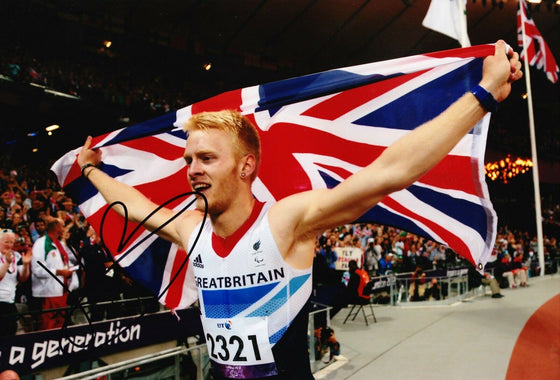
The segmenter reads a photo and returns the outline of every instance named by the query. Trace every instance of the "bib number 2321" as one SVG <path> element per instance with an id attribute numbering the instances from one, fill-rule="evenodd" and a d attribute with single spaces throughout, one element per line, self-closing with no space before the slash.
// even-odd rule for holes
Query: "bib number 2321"
<path id="1" fill-rule="evenodd" d="M 221 322 L 216 322 L 212 319 L 206 319 L 205 329 L 208 352 L 211 358 L 217 362 L 227 364 L 250 365 L 256 364 L 269 363 L 274 361 L 268 337 L 268 335 L 266 319 L 256 318 L 250 318 L 249 324 L 245 317 L 244 319 L 234 319 Z"/>

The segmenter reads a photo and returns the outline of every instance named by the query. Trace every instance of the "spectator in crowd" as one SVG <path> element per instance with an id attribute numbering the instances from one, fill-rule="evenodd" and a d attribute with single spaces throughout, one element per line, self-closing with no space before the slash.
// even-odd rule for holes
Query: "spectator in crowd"
<path id="1" fill-rule="evenodd" d="M 46 224 L 45 220 L 41 218 L 37 218 L 30 226 L 29 228 L 31 233 L 31 238 L 33 242 L 34 242 L 44 235 L 46 232 Z"/>
<path id="2" fill-rule="evenodd" d="M 502 253 L 501 259 L 499 259 L 494 272 L 497 279 L 501 287 L 514 288 L 518 288 L 518 279 L 519 277 L 514 274 L 514 266 L 510 254 L 505 249 Z"/>
<path id="3" fill-rule="evenodd" d="M 527 269 L 523 263 L 523 253 L 515 253 L 512 262 L 512 270 L 516 279 L 516 283 L 520 286 L 525 287 L 528 283 L 528 276 Z"/>
<path id="4" fill-rule="evenodd" d="M 31 221 L 35 221 L 40 219 L 45 220 L 46 215 L 46 203 L 44 197 L 38 192 L 33 192 L 32 196 L 31 207 L 28 211 L 28 216 Z"/>
<path id="5" fill-rule="evenodd" d="M 350 304 L 361 304 L 369 302 L 370 294 L 364 294 L 364 288 L 369 282 L 369 276 L 366 271 L 358 267 L 356 260 L 350 260 L 348 264 L 348 271 L 349 275 L 348 284 L 344 287 L 336 294 L 331 303 L 332 308 L 330 312 L 331 318 L 335 316 L 340 310 Z"/>
<path id="6" fill-rule="evenodd" d="M 6 190 L 2 192 L 0 199 L 0 203 L 1 207 L 5 210 L 9 210 L 11 208 L 14 195 L 12 191 Z"/>
<path id="7" fill-rule="evenodd" d="M 365 260 L 364 269 L 372 276 L 376 276 L 378 272 L 379 268 L 378 261 L 376 253 L 374 244 L 375 240 L 371 236 L 367 240 L 367 244 L 364 253 L 364 262 Z"/>
<path id="8" fill-rule="evenodd" d="M 111 258 L 110 254 L 102 244 L 101 239 L 90 226 L 88 233 L 91 243 L 85 246 L 81 250 L 81 256 L 84 262 L 85 275 L 84 294 L 90 307 L 90 313 L 92 321 L 98 321 L 106 318 L 109 319 L 117 317 L 119 315 L 117 306 L 108 302 L 115 301 L 120 299 L 121 288 L 118 271 Z"/>
<path id="9" fill-rule="evenodd" d="M 394 255 L 391 253 L 386 253 L 384 257 L 379 260 L 379 274 L 381 275 L 385 275 L 393 273 L 393 261 Z"/>
<path id="10" fill-rule="evenodd" d="M 336 244 L 336 235 L 331 233 L 328 239 L 324 239 L 324 244 L 321 244 L 320 249 L 320 254 L 324 257 L 326 264 L 330 270 L 336 270 L 336 264 L 338 257 L 333 245 Z"/>
<path id="11" fill-rule="evenodd" d="M 405 245 L 403 240 L 404 236 L 403 235 L 399 233 L 400 234 L 395 235 L 393 242 L 393 249 L 397 257 L 398 258 L 402 260 L 404 253 Z"/>
<path id="12" fill-rule="evenodd" d="M 67 306 L 68 286 L 74 271 L 69 268 L 69 258 L 68 253 L 60 241 L 64 229 L 63 222 L 53 217 L 47 224 L 47 233 L 36 241 L 33 246 L 32 277 L 32 293 L 33 297 L 41 299 L 41 307 L 43 311 L 38 318 L 38 325 L 41 330 L 56 328 L 63 326 L 65 319 L 65 312 L 60 310 L 45 312 L 46 310 L 64 308 Z"/>
<path id="13" fill-rule="evenodd" d="M 476 270 L 474 266 L 470 265 L 468 272 L 468 283 L 469 289 L 473 289 L 478 287 L 482 285 L 486 286 L 490 286 L 492 298 L 502 298 L 503 296 L 500 291 L 499 285 L 497 281 L 493 276 L 486 272 L 482 274 Z"/>
<path id="14" fill-rule="evenodd" d="M 440 300 L 445 296 L 446 292 L 444 293 L 440 283 L 437 278 L 432 278 L 429 283 L 425 293 L 425 299 L 428 300 L 432 301 L 437 300 L 435 301 Z"/>
<path id="15" fill-rule="evenodd" d="M 319 286 L 329 286 L 335 284 L 338 280 L 336 270 L 337 255 L 332 246 L 332 240 L 325 235 L 324 235 L 316 241 L 314 265 L 313 268 L 313 279 L 315 284 Z"/>
<path id="16" fill-rule="evenodd" d="M 14 335 L 17 330 L 17 309 L 15 304 L 16 290 L 17 285 L 27 280 L 30 274 L 30 265 L 32 257 L 31 247 L 27 248 L 20 253 L 13 249 L 17 239 L 17 235 L 10 230 L 2 230 L 0 233 L 0 336 Z"/>
<path id="17" fill-rule="evenodd" d="M 412 302 L 425 300 L 427 287 L 426 280 L 426 275 L 421 267 L 417 267 L 413 273 L 410 279 L 409 290 L 408 289 L 409 297 L 410 301 Z"/>
<path id="18" fill-rule="evenodd" d="M 0 207 L 0 228 L 7 228 L 6 215 L 6 210 L 2 207 Z"/>
<path id="19" fill-rule="evenodd" d="M 447 248 L 445 245 L 441 244 L 437 244 L 437 246 L 431 251 L 429 260 L 433 263 L 433 267 L 439 269 L 445 267 L 446 259 L 447 259 L 446 254 Z"/>
<path id="20" fill-rule="evenodd" d="M 80 290 L 83 274 L 80 268 L 83 267 L 83 261 L 80 253 L 70 242 L 72 234 L 70 230 L 72 223 L 65 223 L 60 239 L 59 240 L 62 247 L 68 256 L 68 268 L 72 268 L 72 273 L 71 277 L 67 279 L 66 285 L 68 289 L 67 304 L 70 305 L 75 305 L 79 302 L 80 294 Z"/>

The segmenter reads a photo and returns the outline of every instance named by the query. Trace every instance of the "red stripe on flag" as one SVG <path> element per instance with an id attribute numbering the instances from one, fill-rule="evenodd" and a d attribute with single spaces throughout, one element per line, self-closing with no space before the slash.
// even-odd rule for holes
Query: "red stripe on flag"
<path id="1" fill-rule="evenodd" d="M 417 220 L 421 222 L 433 231 L 446 242 L 449 247 L 453 247 L 454 251 L 470 261 L 473 265 L 477 266 L 472 257 L 471 251 L 467 245 L 460 238 L 453 234 L 448 230 L 420 215 L 413 212 L 409 209 L 404 207 L 399 203 L 389 196 L 383 198 L 381 202 L 395 211 L 415 220 Z"/>
<path id="2" fill-rule="evenodd" d="M 76 160 L 72 165 L 62 185 L 63 188 L 81 176 L 81 169 L 78 164 Z"/>
<path id="3" fill-rule="evenodd" d="M 310 108 L 306 111 L 301 115 L 332 121 L 373 99 L 401 85 L 414 78 L 423 74 L 429 70 L 424 70 L 415 73 L 404 75 L 363 86 L 347 90 L 328 99 Z"/>
<path id="4" fill-rule="evenodd" d="M 266 132 L 261 132 L 262 160 L 259 177 L 270 189 L 274 189 L 274 195 L 277 200 L 292 194 L 310 189 L 311 185 L 308 175 L 293 154 L 302 153 L 310 153 L 327 157 L 334 157 L 357 166 L 366 166 L 382 153 L 385 147 L 350 141 L 341 138 L 326 132 L 289 123 L 276 123 Z M 282 173 L 289 173 L 289 182 Z"/>
<path id="5" fill-rule="evenodd" d="M 472 178 L 477 178 L 477 173 L 472 173 L 477 169 L 472 167 L 471 157 L 457 156 L 448 155 L 418 181 L 433 186 L 453 190 L 458 190 L 476 196 L 483 196 L 477 190 L 476 185 Z"/>
<path id="6" fill-rule="evenodd" d="M 348 171 L 343 168 L 337 167 L 332 166 L 319 163 L 317 163 L 317 165 L 335 173 L 345 180 L 347 178 L 354 173 L 352 173 Z"/>
<path id="7" fill-rule="evenodd" d="M 206 112 L 218 111 L 226 109 L 235 109 L 241 112 L 240 106 L 242 103 L 241 90 L 235 90 L 226 92 L 208 99 L 202 101 L 192 105 L 192 115 L 205 111 Z M 232 105 L 237 105 L 233 108 Z"/>
<path id="8" fill-rule="evenodd" d="M 493 44 L 486 45 L 479 45 L 470 47 L 453 49 L 442 51 L 435 52 L 424 54 L 424 56 L 435 58 L 445 58 L 449 59 L 450 57 L 465 58 L 479 58 L 488 56 L 494 54 L 495 48 Z"/>
<path id="9" fill-rule="evenodd" d="M 171 276 L 170 281 L 172 281 L 165 297 L 165 304 L 168 308 L 173 309 L 177 308 L 179 306 L 181 299 L 188 266 L 188 261 L 181 269 L 181 267 L 187 258 L 186 252 L 182 249 L 178 249 L 175 255 L 171 272 Z"/>
<path id="10" fill-rule="evenodd" d="M 173 144 L 168 143 L 161 139 L 150 136 L 143 138 L 125 141 L 120 143 L 121 145 L 147 152 L 154 154 L 164 159 L 169 160 L 175 160 L 178 158 L 182 157 L 184 151 L 184 147 L 180 147 Z"/>
<path id="11" fill-rule="evenodd" d="M 187 168 L 186 166 L 175 172 L 169 176 L 155 181 L 149 182 L 135 186 L 136 189 L 147 196 L 150 200 L 158 205 L 160 205 L 181 194 L 192 191 L 187 180 Z M 165 206 L 168 208 L 172 208 L 186 198 L 186 196 Z"/>

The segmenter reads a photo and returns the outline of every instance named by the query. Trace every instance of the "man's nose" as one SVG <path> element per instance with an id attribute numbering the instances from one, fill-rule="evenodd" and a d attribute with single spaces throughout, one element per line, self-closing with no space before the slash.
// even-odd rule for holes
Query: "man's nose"
<path id="1" fill-rule="evenodd" d="M 188 166 L 188 173 L 190 176 L 194 176 L 201 173 L 202 171 L 202 165 L 197 161 L 199 160 L 192 160 L 190 164 Z"/>

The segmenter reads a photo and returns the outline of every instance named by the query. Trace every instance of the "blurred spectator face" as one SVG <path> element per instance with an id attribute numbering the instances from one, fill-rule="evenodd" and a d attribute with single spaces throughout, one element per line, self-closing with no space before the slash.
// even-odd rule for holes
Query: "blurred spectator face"
<path id="1" fill-rule="evenodd" d="M 12 251 L 16 240 L 16 237 L 14 233 L 9 232 L 5 232 L 0 234 L 0 251 L 2 254 L 6 254 Z"/>
<path id="2" fill-rule="evenodd" d="M 13 199 L 14 194 L 8 191 L 6 191 L 1 195 L 1 199 L 3 207 L 6 208 L 10 207 Z"/>
<path id="3" fill-rule="evenodd" d="M 11 208 L 12 218 L 15 215 L 19 215 L 21 217 L 23 212 L 22 209 L 21 205 L 17 204 L 16 204 Z"/>
<path id="4" fill-rule="evenodd" d="M 46 223 L 44 222 L 45 221 L 40 219 L 35 222 L 35 230 L 41 235 L 45 232 L 46 228 Z"/>
<path id="5" fill-rule="evenodd" d="M 47 215 L 45 211 L 43 210 L 42 210 L 38 212 L 37 217 L 40 219 L 45 220 L 47 219 Z"/>
<path id="6" fill-rule="evenodd" d="M 22 204 L 22 197 L 20 193 L 18 192 L 14 194 L 14 199 L 17 204 Z"/>
<path id="7" fill-rule="evenodd" d="M 44 202 L 38 199 L 34 199 L 32 202 L 32 209 L 37 211 L 43 209 L 44 207 Z"/>
<path id="8" fill-rule="evenodd" d="M 19 225 L 22 221 L 22 218 L 21 213 L 15 213 L 13 214 L 12 215 L 12 224 L 14 227 L 14 228 Z"/>
<path id="9" fill-rule="evenodd" d="M 17 232 L 19 236 L 25 238 L 29 236 L 29 232 L 27 228 L 23 226 L 18 226 Z"/>
<path id="10" fill-rule="evenodd" d="M 63 202 L 63 206 L 65 211 L 71 213 L 73 211 L 73 207 L 74 205 L 72 201 L 73 200 L 68 199 Z"/>

